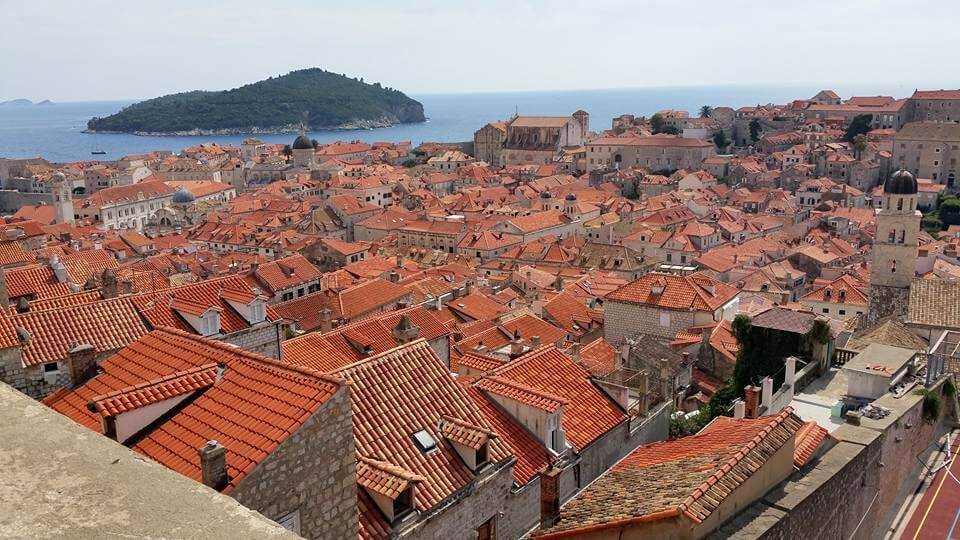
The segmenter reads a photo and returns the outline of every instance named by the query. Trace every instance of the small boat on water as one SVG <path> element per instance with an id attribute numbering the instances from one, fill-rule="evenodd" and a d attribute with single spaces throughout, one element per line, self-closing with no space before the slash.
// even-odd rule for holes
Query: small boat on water
<path id="1" fill-rule="evenodd" d="M 90 152 L 93 155 L 105 155 L 107 152 L 103 150 L 95 150 Z"/>

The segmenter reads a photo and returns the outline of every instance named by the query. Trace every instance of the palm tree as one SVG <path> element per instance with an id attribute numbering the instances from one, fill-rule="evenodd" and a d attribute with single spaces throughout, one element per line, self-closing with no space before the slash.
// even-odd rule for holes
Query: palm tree
<path id="1" fill-rule="evenodd" d="M 852 145 L 855 155 L 858 160 L 862 159 L 862 153 L 866 150 L 867 146 L 867 140 L 864 134 L 859 134 L 854 137 L 852 141 Z"/>
<path id="2" fill-rule="evenodd" d="M 713 112 L 713 108 L 709 105 L 704 105 L 699 109 L 699 114 L 700 118 L 708 118 L 712 116 Z"/>

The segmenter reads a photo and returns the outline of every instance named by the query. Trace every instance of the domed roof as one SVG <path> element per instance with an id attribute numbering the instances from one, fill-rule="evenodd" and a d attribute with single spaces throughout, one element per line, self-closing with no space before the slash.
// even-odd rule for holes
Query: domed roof
<path id="1" fill-rule="evenodd" d="M 895 194 L 912 195 L 917 193 L 918 187 L 916 180 L 911 173 L 904 169 L 900 169 L 892 174 L 886 181 L 884 185 L 884 194 Z"/>
<path id="2" fill-rule="evenodd" d="M 569 193 L 565 198 L 566 201 L 576 201 L 577 199 L 575 194 L 571 193 Z"/>
<path id="3" fill-rule="evenodd" d="M 301 149 L 312 149 L 314 148 L 311 140 L 304 135 L 306 134 L 300 134 L 295 140 L 292 145 L 292 149 L 296 150 Z"/>
<path id="4" fill-rule="evenodd" d="M 549 191 L 544 191 L 540 193 L 540 198 L 544 199 L 548 199 L 552 197 L 552 196 Z"/>
<path id="5" fill-rule="evenodd" d="M 181 187 L 172 195 L 172 202 L 175 204 L 188 204 L 194 202 L 195 197 L 190 191 L 183 187 Z"/>

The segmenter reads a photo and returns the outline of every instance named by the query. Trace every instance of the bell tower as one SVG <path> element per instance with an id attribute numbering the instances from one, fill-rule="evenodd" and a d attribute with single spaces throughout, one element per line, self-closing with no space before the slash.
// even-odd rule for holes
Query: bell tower
<path id="1" fill-rule="evenodd" d="M 876 235 L 873 246 L 868 302 L 867 323 L 871 324 L 882 318 L 893 315 L 902 317 L 906 315 L 909 304 L 909 294 L 916 267 L 921 214 L 917 207 L 918 200 L 916 179 L 907 171 L 902 169 L 892 174 L 884 185 L 882 204 L 876 215 Z"/>
<path id="2" fill-rule="evenodd" d="M 74 210 L 72 198 L 72 189 L 63 173 L 58 172 L 52 175 L 50 183 L 50 190 L 53 196 L 53 202 L 55 213 L 55 223 L 72 225 L 74 222 Z"/>

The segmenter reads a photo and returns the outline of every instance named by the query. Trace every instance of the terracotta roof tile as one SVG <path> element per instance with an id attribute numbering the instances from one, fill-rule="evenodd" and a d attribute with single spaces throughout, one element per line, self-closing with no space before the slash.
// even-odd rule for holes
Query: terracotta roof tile
<path id="1" fill-rule="evenodd" d="M 606 296 L 608 300 L 620 301 L 676 310 L 699 311 L 714 311 L 736 297 L 739 291 L 733 286 L 703 276 L 680 276 L 671 274 L 649 273 Z"/>
<path id="2" fill-rule="evenodd" d="M 218 369 L 217 364 L 208 364 L 182 371 L 176 372 L 164 377 L 91 398 L 89 405 L 104 417 L 113 416 L 140 408 L 152 404 L 211 386 L 215 383 Z"/>

